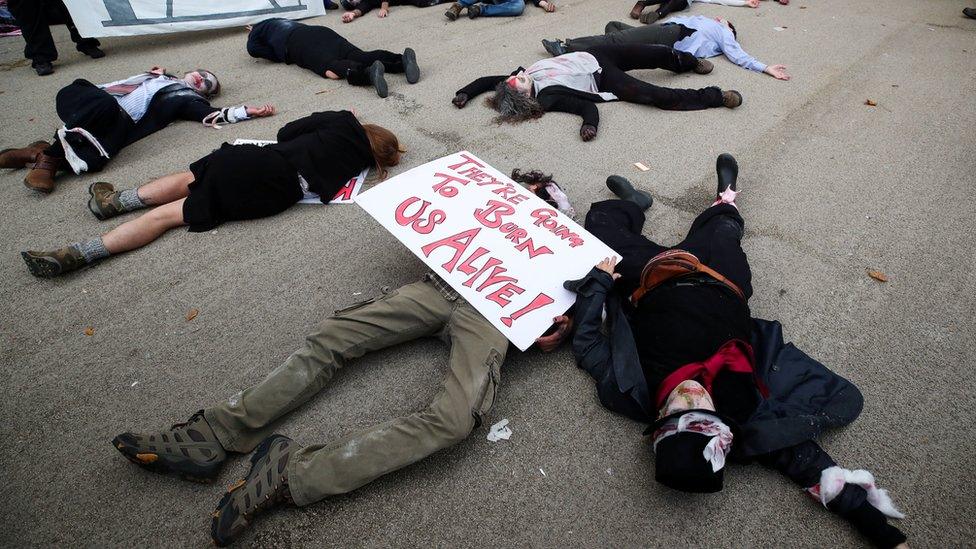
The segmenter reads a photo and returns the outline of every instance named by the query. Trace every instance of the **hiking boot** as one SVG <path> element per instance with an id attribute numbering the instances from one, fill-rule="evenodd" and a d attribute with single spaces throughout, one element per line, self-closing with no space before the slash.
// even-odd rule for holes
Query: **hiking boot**
<path id="1" fill-rule="evenodd" d="M 629 14 L 632 19 L 637 19 L 640 17 L 643 10 L 646 6 L 646 2 L 642 0 L 638 0 L 635 4 Z"/>
<path id="2" fill-rule="evenodd" d="M 17 149 L 11 148 L 0 151 L 0 168 L 17 169 L 23 168 L 29 165 L 34 164 L 39 154 L 49 147 L 49 143 L 42 141 L 36 141 L 26 147 Z"/>
<path id="3" fill-rule="evenodd" d="M 634 188 L 630 181 L 623 177 L 618 175 L 613 175 L 607 178 L 606 183 L 607 187 L 620 199 L 633 202 L 639 206 L 642 211 L 650 208 L 653 203 L 653 199 L 650 194 Z"/>
<path id="4" fill-rule="evenodd" d="M 651 24 L 655 22 L 661 18 L 660 14 L 656 10 L 652 10 L 652 11 L 641 14 L 639 19 L 641 23 L 647 24 Z"/>
<path id="5" fill-rule="evenodd" d="M 451 21 L 456 21 L 464 8 L 460 3 L 454 2 L 448 9 L 445 13 L 445 16 Z"/>
<path id="6" fill-rule="evenodd" d="M 187 422 L 174 425 L 169 429 L 159 432 L 142 434 L 128 432 L 120 434 L 113 439 L 113 445 L 130 461 L 147 470 L 157 473 L 174 473 L 187 480 L 198 482 L 211 482 L 217 474 L 227 455 L 205 418 L 202 410 L 192 415 Z"/>
<path id="7" fill-rule="evenodd" d="M 717 196 L 721 196 L 721 194 L 730 188 L 733 192 L 737 191 L 737 182 L 738 166 L 736 161 L 732 155 L 727 153 L 722 153 L 717 157 L 716 164 L 716 169 L 718 182 L 717 191 Z"/>
<path id="8" fill-rule="evenodd" d="M 211 530 L 212 539 L 217 546 L 225 546 L 232 542 L 249 526 L 255 515 L 286 503 L 293 503 L 288 486 L 287 465 L 291 454 L 299 448 L 293 440 L 282 435 L 274 434 L 262 441 L 250 459 L 251 467 L 246 477 L 230 487 L 221 500 L 212 515 Z"/>
<path id="9" fill-rule="evenodd" d="M 370 84 L 372 84 L 378 96 L 385 99 L 388 95 L 388 86 L 385 77 L 385 70 L 383 64 L 377 60 L 367 69 L 367 74 Z"/>
<path id="10" fill-rule="evenodd" d="M 26 251 L 21 254 L 31 274 L 41 278 L 52 278 L 65 273 L 77 270 L 86 265 L 85 259 L 80 250 L 73 246 L 67 246 L 51 252 L 35 251 Z"/>
<path id="11" fill-rule="evenodd" d="M 126 212 L 120 200 L 120 193 L 114 189 L 114 186 L 106 182 L 96 182 L 89 186 L 90 199 L 88 205 L 91 212 L 100 220 L 106 220 Z"/>
<path id="12" fill-rule="evenodd" d="M 66 163 L 64 159 L 49 156 L 42 151 L 37 154 L 35 161 L 34 166 L 27 174 L 24 179 L 24 184 L 29 188 L 39 192 L 46 193 L 52 192 L 55 186 L 54 179 L 57 173 Z"/>
<path id="13" fill-rule="evenodd" d="M 467 16 L 468 14 L 469 19 L 474 19 L 480 16 L 482 12 L 482 6 L 479 4 L 474 4 L 468 7 Z"/>
<path id="14" fill-rule="evenodd" d="M 708 74 L 712 71 L 714 67 L 713 63 L 705 59 L 697 59 L 697 65 L 694 67 L 693 71 L 698 74 Z"/>
<path id="15" fill-rule="evenodd" d="M 732 109 L 737 107 L 741 105 L 743 101 L 742 95 L 738 91 L 732 90 L 726 90 L 722 92 L 723 102 L 723 106 Z"/>
<path id="16" fill-rule="evenodd" d="M 566 49 L 563 43 L 559 40 L 549 40 L 543 39 L 542 44 L 544 48 L 550 55 L 554 57 L 562 55 L 566 53 Z"/>
<path id="17" fill-rule="evenodd" d="M 32 65 L 34 69 L 38 76 L 44 76 L 49 75 L 54 73 L 53 63 L 49 62 L 39 62 Z"/>
<path id="18" fill-rule="evenodd" d="M 406 48 L 402 54 L 402 58 L 404 67 L 404 71 L 406 79 L 409 84 L 414 84 L 418 82 L 420 77 L 420 69 L 416 59 L 416 52 L 411 48 Z"/>

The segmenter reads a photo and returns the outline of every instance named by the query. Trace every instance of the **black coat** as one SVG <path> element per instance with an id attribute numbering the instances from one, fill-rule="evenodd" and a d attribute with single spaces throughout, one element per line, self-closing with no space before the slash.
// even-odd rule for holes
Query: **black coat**
<path id="1" fill-rule="evenodd" d="M 181 120 L 201 122 L 210 114 L 221 109 L 211 106 L 209 101 L 194 91 L 179 83 L 175 83 L 158 91 L 153 97 L 149 104 L 145 114 L 129 133 L 126 139 L 125 146 L 133 143 L 164 128 L 174 121 Z"/>
<path id="2" fill-rule="evenodd" d="M 557 85 L 544 87 L 535 98 L 546 112 L 564 112 L 579 115 L 583 120 L 583 125 L 599 126 L 599 113 L 596 103 L 607 102 L 601 96 Z M 520 67 L 508 76 L 487 76 L 479 78 L 470 83 L 456 92 L 466 94 L 469 98 L 473 98 L 483 93 L 493 90 L 502 81 L 524 69 Z"/>

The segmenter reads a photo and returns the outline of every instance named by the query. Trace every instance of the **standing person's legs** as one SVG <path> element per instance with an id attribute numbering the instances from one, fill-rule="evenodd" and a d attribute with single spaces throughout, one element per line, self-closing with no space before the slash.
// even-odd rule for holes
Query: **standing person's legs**
<path id="1" fill-rule="evenodd" d="M 645 213 L 634 203 L 627 200 L 607 200 L 601 202 L 593 203 L 585 218 L 584 227 L 601 241 L 622 256 L 622 260 L 617 264 L 617 271 L 622 276 L 615 284 L 626 293 L 630 293 L 639 285 L 641 272 L 649 259 L 668 249 L 652 241 L 641 233 L 645 220 Z"/>
<path id="2" fill-rule="evenodd" d="M 326 445 L 308 446 L 294 453 L 288 463 L 288 480 L 292 498 L 297 505 L 308 505 L 327 496 L 349 492 L 383 475 L 418 461 L 431 454 L 463 440 L 493 405 L 500 376 L 500 370 L 508 345 L 506 338 L 465 301 L 455 302 L 443 336 L 449 339 L 451 346 L 450 369 L 440 391 L 423 411 L 398 418 Z"/>
<path id="3" fill-rule="evenodd" d="M 491 3 L 482 3 L 480 16 L 495 17 L 512 17 L 521 15 L 525 7 L 525 0 L 495 0 Z"/>
<path id="4" fill-rule="evenodd" d="M 57 50 L 52 37 L 46 15 L 45 0 L 9 0 L 8 6 L 22 32 L 25 42 L 24 57 L 32 60 L 32 66 L 36 67 L 45 64 L 50 64 L 58 58 Z"/>
<path id="5" fill-rule="evenodd" d="M 72 41 L 76 44 L 76 49 L 80 52 L 85 54 L 93 58 L 99 58 L 104 57 L 104 53 L 99 49 L 100 43 L 96 38 L 85 38 L 81 36 L 71 17 L 70 13 L 62 0 L 53 0 L 51 10 L 58 12 L 58 23 L 63 23 L 67 28 Z"/>
<path id="6" fill-rule="evenodd" d="M 720 203 L 708 208 L 695 219 L 685 239 L 675 247 L 695 254 L 698 259 L 736 284 L 743 292 L 747 299 L 752 295 L 751 272 L 746 255 L 741 246 L 741 241 L 744 229 L 744 221 L 736 207 L 731 204 Z"/>

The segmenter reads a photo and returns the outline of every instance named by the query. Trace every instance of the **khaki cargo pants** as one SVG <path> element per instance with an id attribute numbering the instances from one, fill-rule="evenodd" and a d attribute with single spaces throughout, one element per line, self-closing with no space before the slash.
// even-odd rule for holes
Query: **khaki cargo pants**
<path id="1" fill-rule="evenodd" d="M 308 505 L 329 495 L 346 493 L 464 439 L 492 406 L 500 377 L 500 370 L 508 345 L 507 339 L 462 298 L 451 301 L 428 280 L 404 286 L 380 298 L 340 311 L 324 321 L 307 337 L 303 346 L 258 384 L 205 411 L 205 417 L 226 450 L 250 453 L 272 430 L 273 422 L 303 403 L 325 387 L 337 369 L 366 353 L 425 336 L 437 336 L 450 345 L 449 372 L 433 401 L 424 410 L 392 420 L 328 444 L 305 446 L 292 455 L 288 465 L 289 488 L 296 505 Z"/>

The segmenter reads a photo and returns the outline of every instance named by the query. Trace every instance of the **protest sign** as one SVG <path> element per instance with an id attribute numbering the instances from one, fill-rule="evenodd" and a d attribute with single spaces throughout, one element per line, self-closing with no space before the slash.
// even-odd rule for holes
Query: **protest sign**
<path id="1" fill-rule="evenodd" d="M 191 31 L 253 24 L 272 17 L 299 19 L 323 15 L 325 11 L 323 0 L 85 0 L 64 0 L 74 22 L 83 37 L 123 36 Z"/>
<path id="2" fill-rule="evenodd" d="M 347 182 L 327 204 L 353 204 L 357 195 L 360 193 L 369 171 L 369 168 L 364 168 L 362 172 Z M 323 204 L 318 194 L 308 191 L 308 186 L 303 177 L 299 175 L 300 182 L 304 194 L 303 199 L 298 203 L 309 204 Z M 250 144 L 260 146 L 276 143 L 278 141 L 268 140 L 236 139 L 232 145 Z"/>
<path id="3" fill-rule="evenodd" d="M 563 289 L 564 280 L 582 277 L 603 258 L 618 255 L 572 220 L 468 151 L 462 151 L 412 169 L 375 186 L 358 197 L 355 201 L 457 291 L 522 351 L 526 349 L 575 301 L 575 294 Z"/>

